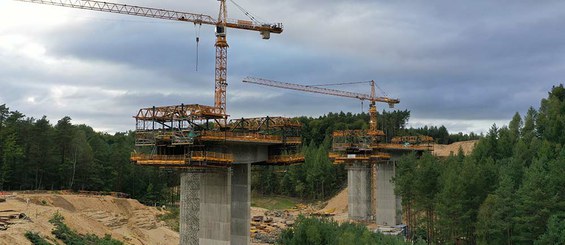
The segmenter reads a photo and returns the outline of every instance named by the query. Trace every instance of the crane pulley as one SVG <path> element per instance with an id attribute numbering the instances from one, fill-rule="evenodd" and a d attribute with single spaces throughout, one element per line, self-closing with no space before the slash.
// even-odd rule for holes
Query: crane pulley
<path id="1" fill-rule="evenodd" d="M 114 3 L 92 0 L 15 0 L 18 1 L 81 9 L 145 17 L 187 22 L 201 25 L 203 24 L 216 26 L 216 41 L 215 45 L 216 49 L 215 82 L 215 97 L 214 106 L 227 120 L 226 105 L 227 71 L 227 47 L 226 28 L 230 28 L 255 31 L 259 32 L 263 39 L 269 39 L 271 33 L 279 34 L 283 32 L 283 27 L 281 23 L 270 24 L 266 23 L 261 23 L 253 19 L 254 21 L 231 19 L 228 18 L 227 13 L 226 0 L 219 0 L 220 4 L 220 11 L 217 19 L 208 15 L 146 7 Z"/>
<path id="2" fill-rule="evenodd" d="M 357 99 L 370 101 L 371 102 L 369 110 L 370 120 L 369 127 L 369 135 L 373 135 L 377 136 L 383 134 L 382 131 L 377 130 L 377 115 L 376 102 L 380 102 L 387 103 L 390 108 L 394 108 L 394 104 L 399 104 L 400 100 L 386 97 L 377 97 L 375 90 L 375 82 L 371 80 L 371 93 L 367 94 L 345 91 L 314 86 L 275 81 L 266 79 L 251 77 L 245 77 L 242 82 L 268 86 L 301 91 L 324 94 Z"/>

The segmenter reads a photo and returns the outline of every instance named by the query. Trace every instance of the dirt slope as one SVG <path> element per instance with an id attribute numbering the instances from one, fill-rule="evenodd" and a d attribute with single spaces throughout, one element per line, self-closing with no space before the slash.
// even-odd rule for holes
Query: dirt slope
<path id="1" fill-rule="evenodd" d="M 345 188 L 341 191 L 335 196 L 329 200 L 327 204 L 322 210 L 335 210 L 334 212 L 335 216 L 333 216 L 333 219 L 339 222 L 347 221 L 348 217 L 348 188 Z"/>
<path id="2" fill-rule="evenodd" d="M 32 220 L 11 220 L 14 224 L 10 225 L 8 229 L 0 232 L 0 244 L 31 244 L 24 236 L 26 231 L 38 232 L 52 241 L 56 240 L 51 233 L 53 227 L 48 221 L 57 211 L 64 216 L 66 224 L 79 233 L 91 233 L 100 236 L 107 234 L 128 244 L 143 245 L 147 244 L 164 245 L 179 243 L 179 236 L 177 232 L 171 230 L 155 217 L 162 212 L 154 208 L 141 205 L 137 200 L 104 196 L 68 195 L 46 194 L 12 194 L 6 197 L 7 201 L 0 203 L 0 216 L 18 213 L 24 213 Z"/>
<path id="3" fill-rule="evenodd" d="M 469 155 L 473 150 L 478 140 L 469 140 L 471 141 L 466 141 L 456 142 L 448 145 L 434 144 L 433 147 L 433 154 L 440 157 L 447 157 L 452 153 L 456 156 L 458 152 L 460 147 L 462 148 L 465 155 Z"/>

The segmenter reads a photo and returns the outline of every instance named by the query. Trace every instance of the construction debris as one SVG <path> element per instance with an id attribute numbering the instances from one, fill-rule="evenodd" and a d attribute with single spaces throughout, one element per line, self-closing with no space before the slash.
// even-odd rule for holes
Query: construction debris
<path id="1" fill-rule="evenodd" d="M 290 210 L 269 210 L 257 208 L 252 208 L 252 211 L 254 214 L 251 219 L 251 227 L 250 231 L 253 244 L 254 243 L 262 243 L 260 244 L 268 243 L 273 244 L 281 232 L 288 227 L 292 226 L 296 217 L 295 213 L 299 213 L 297 208 Z"/>
<path id="2" fill-rule="evenodd" d="M 27 221 L 28 222 L 32 222 L 32 220 L 24 213 L 17 213 L 13 214 L 5 215 L 0 215 L 0 230 L 6 230 L 8 229 L 10 225 Z M 0 212 L 4 213 L 5 212 L 14 212 L 14 210 L 0 210 Z"/>

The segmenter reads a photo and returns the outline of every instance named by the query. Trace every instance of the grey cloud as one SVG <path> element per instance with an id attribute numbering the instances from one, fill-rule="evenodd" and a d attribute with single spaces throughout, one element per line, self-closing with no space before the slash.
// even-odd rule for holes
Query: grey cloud
<path id="1" fill-rule="evenodd" d="M 238 0 L 240 4 L 266 21 L 284 22 L 286 29 L 281 35 L 273 35 L 270 41 L 262 41 L 256 33 L 229 30 L 228 110 L 233 116 L 284 115 L 319 115 L 332 111 L 361 112 L 359 101 L 254 86 L 240 82 L 244 76 L 250 75 L 303 84 L 374 80 L 393 97 L 401 98 L 399 108 L 412 110 L 412 118 L 467 120 L 509 120 L 516 110 L 523 113 L 531 105 L 536 106 L 552 85 L 560 82 L 565 68 L 563 57 L 565 37 L 560 27 L 565 20 L 565 3 L 558 1 L 535 2 L 495 1 L 441 1 L 420 3 L 411 1 L 278 1 Z M 36 89 L 46 83 L 96 85 L 104 89 L 127 91 L 123 96 L 112 98 L 109 102 L 124 108 L 114 116 L 151 105 L 190 103 L 213 104 L 214 33 L 211 27 L 202 27 L 200 32 L 199 71 L 194 71 L 195 59 L 194 26 L 130 17 L 111 17 L 90 14 L 84 25 L 74 25 L 41 34 L 37 37 L 46 47 L 48 55 L 63 59 L 75 59 L 111 70 L 107 75 L 104 70 L 85 71 L 64 75 L 54 73 L 40 66 L 31 68 L 22 66 L 1 58 L 0 81 L 23 82 Z M 186 3 L 169 0 L 159 2 L 157 7 L 207 13 L 215 17 L 217 1 Z M 13 95 L 0 95 L 8 104 L 25 91 L 22 86 L 5 88 Z M 123 127 L 128 123 L 91 119 L 93 124 L 103 128 Z M 368 92 L 365 87 L 336 87 L 340 89 Z M 155 6 L 155 1 L 129 1 L 133 4 Z M 245 18 L 230 4 L 230 16 Z M 112 70 L 111 66 L 127 71 L 122 74 Z M 71 72 L 74 67 L 63 67 Z"/>

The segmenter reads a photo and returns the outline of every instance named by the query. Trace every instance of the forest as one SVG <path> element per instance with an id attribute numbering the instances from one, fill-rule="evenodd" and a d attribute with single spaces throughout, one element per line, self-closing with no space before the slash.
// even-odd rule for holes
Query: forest
<path id="1" fill-rule="evenodd" d="M 492 244 L 563 244 L 565 235 L 565 163 L 565 88 L 561 85 L 553 88 L 538 109 L 530 108 L 523 117 L 517 112 L 507 126 L 493 125 L 485 135 L 448 134 L 446 127 L 405 128 L 410 115 L 410 111 L 392 111 L 379 113 L 380 129 L 391 135 L 422 134 L 432 136 L 440 143 L 449 143 L 462 140 L 480 139 L 473 153 L 466 157 L 461 153 L 442 159 L 426 154 L 420 157 L 412 154 L 407 155 L 398 162 L 395 179 L 396 193 L 402 196 L 404 216 L 410 228 L 409 237 L 435 243 Z M 178 175 L 175 171 L 135 166 L 128 161 L 133 148 L 133 132 L 111 134 L 96 132 L 89 126 L 72 124 L 71 117 L 65 117 L 52 124 L 45 116 L 40 119 L 31 118 L 0 104 L 0 190 L 85 190 L 122 192 L 147 204 L 171 203 L 179 200 L 174 187 L 178 186 Z M 258 167 L 253 169 L 252 187 L 255 192 L 266 195 L 282 195 L 298 197 L 304 200 L 325 200 L 346 186 L 346 173 L 343 166 L 331 164 L 327 157 L 333 130 L 348 129 L 367 129 L 368 114 L 329 113 L 317 118 L 301 117 L 305 164 L 288 167 Z"/>
<path id="2" fill-rule="evenodd" d="M 252 189 L 258 193 L 265 195 L 281 195 L 295 197 L 307 200 L 324 200 L 333 196 L 347 186 L 347 173 L 343 165 L 334 165 L 328 158 L 328 153 L 331 147 L 331 133 L 336 130 L 368 129 L 369 115 L 365 113 L 356 114 L 342 113 L 331 113 L 317 118 L 305 117 L 299 118 L 302 123 L 303 152 L 305 156 L 305 161 L 302 165 L 279 167 L 275 166 L 271 167 L 259 166 L 255 168 L 252 174 Z M 394 136 L 417 135 L 425 135 L 433 137 L 437 143 L 449 143 L 480 138 L 480 135 L 459 133 L 450 135 L 445 126 L 437 126 L 418 128 L 405 128 L 410 116 L 410 112 L 406 110 L 402 111 L 395 110 L 390 112 L 384 111 L 378 114 L 379 129 L 385 131 L 388 142 Z"/>
<path id="3" fill-rule="evenodd" d="M 508 125 L 500 127 L 493 125 L 485 136 L 481 138 L 472 154 L 465 156 L 460 152 L 445 159 L 439 159 L 429 154 L 418 158 L 414 155 L 407 155 L 398 162 L 395 179 L 396 193 L 402 196 L 404 216 L 411 228 L 410 237 L 424 239 L 431 243 L 484 244 L 565 244 L 565 168 L 565 88 L 561 85 L 553 88 L 548 97 L 542 100 L 539 109 L 530 108 L 524 117 L 516 113 Z"/>
<path id="4" fill-rule="evenodd" d="M 175 203 L 178 199 L 178 172 L 171 170 L 161 170 L 157 168 L 136 166 L 130 163 L 129 158 L 134 148 L 133 132 L 120 132 L 111 134 L 94 131 L 90 126 L 73 124 L 71 118 L 67 116 L 62 118 L 55 123 L 50 122 L 45 116 L 39 119 L 28 117 L 16 110 L 11 110 L 7 105 L 0 105 L 0 191 L 25 190 L 81 190 L 115 192 L 125 193 L 145 203 L 154 204 Z M 281 168 L 256 168 L 254 172 L 254 190 L 264 194 L 281 194 L 299 197 L 306 199 L 325 199 L 343 187 L 345 180 L 345 172 L 342 167 L 332 165 L 327 158 L 331 131 L 338 129 L 359 129 L 368 127 L 368 113 L 354 114 L 341 112 L 328 114 L 317 118 L 302 117 L 298 119 L 305 125 L 302 130 L 303 142 L 308 142 L 303 148 L 307 160 L 305 164 L 291 167 L 287 174 L 280 176 Z M 378 116 L 382 123 L 382 129 L 391 132 L 399 132 L 404 128 L 409 117 L 409 111 L 383 112 Z M 442 131 L 432 126 L 428 131 L 432 134 Z"/>
<path id="5" fill-rule="evenodd" d="M 70 117 L 61 118 L 54 126 L 45 116 L 40 119 L 30 118 L 19 112 L 10 110 L 6 105 L 0 105 L 0 191 L 23 190 L 81 190 L 122 192 L 148 203 L 152 201 L 157 202 L 167 195 L 167 187 L 176 184 L 163 182 L 163 175 L 171 175 L 175 173 L 160 170 L 156 168 L 144 168 L 130 164 L 129 157 L 132 151 L 134 142 L 132 133 L 117 133 L 113 135 L 93 131 L 91 127 L 84 125 L 73 125 Z"/>

